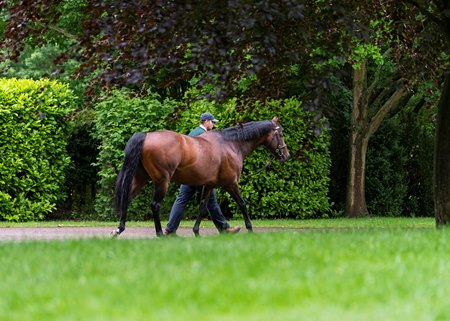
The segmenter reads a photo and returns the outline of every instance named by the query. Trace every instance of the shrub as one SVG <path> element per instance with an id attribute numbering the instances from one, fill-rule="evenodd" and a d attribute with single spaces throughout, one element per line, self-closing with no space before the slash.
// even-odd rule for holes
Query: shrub
<path id="1" fill-rule="evenodd" d="M 22 79 L 0 79 L 0 135 L 2 139 L 0 147 L 0 215 L 4 220 L 21 221 L 43 219 L 46 214 L 55 209 L 56 201 L 64 196 L 60 191 L 64 180 L 64 170 L 71 161 L 66 151 L 67 138 L 72 130 L 67 117 L 72 110 L 74 97 L 68 86 L 54 81 L 46 80 L 37 81 Z"/>
<path id="2" fill-rule="evenodd" d="M 73 120 L 73 131 L 71 135 L 68 139 L 67 150 L 71 158 L 71 165 L 65 170 L 66 181 L 64 187 L 64 192 L 68 195 L 64 202 L 57 203 L 58 211 L 53 213 L 51 217 L 68 219 L 85 220 L 95 220 L 97 217 L 95 213 L 94 206 L 98 176 L 97 175 L 97 167 L 92 165 L 96 162 L 98 154 L 98 144 L 97 140 L 93 138 L 94 125 L 92 109 L 80 111 Z"/>
<path id="3" fill-rule="evenodd" d="M 100 189 L 97 194 L 95 206 L 99 219 L 110 220 L 117 219 L 112 207 L 113 202 L 115 183 L 118 172 L 123 164 L 125 146 L 129 138 L 136 132 L 153 131 L 166 128 L 166 117 L 173 111 L 173 103 L 167 100 L 163 101 L 158 94 L 150 92 L 144 97 L 135 97 L 130 90 L 117 90 L 95 106 L 95 128 L 94 136 L 99 142 L 99 155 L 97 161 Z M 150 208 L 152 185 L 148 185 L 132 203 L 129 210 L 129 219 L 135 219 L 147 218 L 150 213 Z"/>
<path id="4" fill-rule="evenodd" d="M 328 190 L 330 166 L 329 146 L 330 138 L 325 119 L 319 119 L 318 115 L 302 110 L 300 101 L 296 99 L 285 100 L 275 100 L 238 107 L 235 100 L 230 100 L 224 104 L 220 104 L 202 100 L 192 103 L 189 108 L 182 112 L 176 128 L 178 132 L 187 133 L 198 124 L 200 113 L 207 111 L 212 112 L 220 121 L 217 125 L 221 128 L 229 127 L 237 124 L 254 120 L 268 120 L 277 115 L 283 127 L 285 140 L 294 159 L 282 164 L 274 161 L 266 171 L 258 172 L 270 160 L 270 155 L 267 150 L 260 148 L 253 152 L 244 162 L 244 168 L 241 178 L 240 185 L 241 193 L 248 207 L 252 218 L 306 218 L 328 216 L 330 211 L 328 196 Z M 235 203 L 228 195 L 219 190 L 219 199 L 222 209 L 230 216 L 240 212 Z"/>
<path id="5" fill-rule="evenodd" d="M 407 173 L 405 170 L 407 158 L 407 151 L 406 146 L 401 143 L 401 136 L 405 131 L 405 127 L 398 117 L 385 120 L 381 125 L 380 128 L 371 139 L 368 147 L 366 167 L 366 193 L 367 205 L 369 212 L 376 215 L 391 216 L 398 216 L 402 215 L 407 189 Z"/>
<path id="6" fill-rule="evenodd" d="M 370 140 L 367 158 L 366 191 L 367 205 L 370 213 L 385 216 L 434 216 L 434 210 L 432 181 L 433 165 L 433 157 L 429 156 L 433 154 L 434 146 L 434 125 L 432 116 L 435 111 L 427 107 L 417 111 L 406 109 L 394 117 L 383 122 L 380 128 Z"/>
<path id="7" fill-rule="evenodd" d="M 146 97 L 132 97 L 128 90 L 116 91 L 96 106 L 96 137 L 100 142 L 100 149 L 98 161 L 101 191 L 97 196 L 96 209 L 101 219 L 114 219 L 112 202 L 116 177 L 123 161 L 123 152 L 126 142 L 134 132 L 152 131 L 164 128 L 187 134 L 198 125 L 200 114 L 208 110 L 221 120 L 218 124 L 220 128 L 230 127 L 240 122 L 271 119 L 276 115 L 280 118 L 287 143 L 294 159 L 282 164 L 274 161 L 268 170 L 261 172 L 257 172 L 270 160 L 270 154 L 261 148 L 252 153 L 245 161 L 240 184 L 242 194 L 249 208 L 250 214 L 253 218 L 298 218 L 321 217 L 329 214 L 328 188 L 330 167 L 329 146 L 330 136 L 323 119 L 319 120 L 316 114 L 303 111 L 300 103 L 297 99 L 275 100 L 238 107 L 234 99 L 223 104 L 202 100 L 192 102 L 178 110 L 175 126 L 170 129 L 168 116 L 171 112 L 174 105 L 170 102 L 161 103 L 162 99 L 152 92 Z M 151 187 L 144 190 L 131 204 L 128 219 L 146 219 L 150 213 Z M 240 212 L 235 203 L 228 195 L 218 190 L 218 196 L 225 214 L 230 216 Z M 161 209 L 161 217 L 167 217 L 178 188 L 178 184 L 171 184 Z M 198 212 L 198 203 L 193 202 L 186 212 L 186 216 L 196 216 Z"/>

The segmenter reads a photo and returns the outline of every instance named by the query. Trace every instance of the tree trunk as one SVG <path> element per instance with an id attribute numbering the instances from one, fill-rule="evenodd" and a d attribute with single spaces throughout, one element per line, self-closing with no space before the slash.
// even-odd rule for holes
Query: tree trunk
<path id="1" fill-rule="evenodd" d="M 392 95 L 383 103 L 380 101 L 381 106 L 377 109 L 375 114 L 370 120 L 368 119 L 369 109 L 369 102 L 378 82 L 376 80 L 368 89 L 367 84 L 367 59 L 364 59 L 359 68 L 354 70 L 353 75 L 353 99 L 349 155 L 349 168 L 347 186 L 347 190 L 345 214 L 349 217 L 360 217 L 368 214 L 365 195 L 365 181 L 366 159 L 368 145 L 370 137 L 376 132 L 385 118 L 399 103 L 404 95 L 406 90 L 403 84 L 400 82 L 398 87 Z M 377 104 L 371 108 L 377 108 Z"/>
<path id="2" fill-rule="evenodd" d="M 445 81 L 443 91 L 441 95 L 438 107 L 437 121 L 434 162 L 434 183 L 435 205 L 435 212 L 436 224 L 438 227 L 450 224 L 450 138 L 450 74 L 448 71 L 445 75 Z"/>
<path id="3" fill-rule="evenodd" d="M 368 214 L 365 197 L 365 164 L 368 141 L 365 137 L 365 131 L 367 127 L 367 111 L 368 107 L 367 92 L 367 59 L 364 59 L 359 68 L 353 71 L 353 100 L 351 126 L 349 156 L 349 168 L 347 186 L 346 209 L 346 215 L 350 217 L 358 217 Z"/>
<path id="4" fill-rule="evenodd" d="M 357 217 L 364 216 L 368 214 L 365 195 L 365 166 L 368 141 L 356 129 L 352 129 L 350 145 L 350 153 L 349 166 L 350 166 L 348 175 L 346 207 L 346 215 L 349 217 Z"/>

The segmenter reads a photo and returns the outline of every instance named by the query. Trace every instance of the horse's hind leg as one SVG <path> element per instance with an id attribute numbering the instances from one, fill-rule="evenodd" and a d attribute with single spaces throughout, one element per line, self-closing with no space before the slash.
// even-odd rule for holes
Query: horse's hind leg
<path id="1" fill-rule="evenodd" d="M 157 184 L 155 181 L 154 188 L 154 193 L 153 200 L 151 205 L 156 233 L 157 236 L 159 237 L 163 236 L 163 233 L 160 218 L 160 211 L 161 203 L 165 196 L 167 191 L 169 182 L 167 181 L 158 182 Z"/>
<path id="2" fill-rule="evenodd" d="M 148 174 L 139 166 L 134 177 L 133 175 L 131 190 L 131 198 L 127 206 L 121 209 L 121 213 L 120 222 L 118 228 L 111 233 L 113 237 L 117 237 L 120 234 L 125 230 L 126 220 L 127 213 L 128 207 L 134 197 L 136 197 L 149 180 Z"/>
<path id="3" fill-rule="evenodd" d="M 232 197 L 237 203 L 243 215 L 245 223 L 245 225 L 248 231 L 251 232 L 253 231 L 252 224 L 250 220 L 245 202 L 241 196 L 240 191 L 237 185 L 226 188 L 226 190 Z"/>
<path id="4" fill-rule="evenodd" d="M 205 215 L 206 213 L 206 216 L 208 212 L 207 205 L 208 201 L 211 194 L 212 188 L 211 188 L 204 186 L 202 190 L 201 197 L 199 212 L 193 228 L 194 235 L 198 237 L 199 235 L 199 230 L 201 221 Z"/>

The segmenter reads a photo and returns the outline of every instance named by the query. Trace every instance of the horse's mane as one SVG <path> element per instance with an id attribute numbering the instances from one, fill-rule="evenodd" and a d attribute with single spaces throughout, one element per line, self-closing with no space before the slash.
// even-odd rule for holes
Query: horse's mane
<path id="1" fill-rule="evenodd" d="M 221 133 L 224 139 L 230 141 L 247 141 L 255 139 L 260 137 L 268 132 L 274 128 L 273 122 L 270 119 L 265 121 L 254 121 L 238 125 L 220 130 L 217 132 Z"/>

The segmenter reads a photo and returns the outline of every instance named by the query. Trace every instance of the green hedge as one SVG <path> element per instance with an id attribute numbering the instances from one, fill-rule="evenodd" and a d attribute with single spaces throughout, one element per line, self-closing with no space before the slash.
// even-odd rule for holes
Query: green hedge
<path id="1" fill-rule="evenodd" d="M 114 185 L 118 172 L 122 165 L 125 144 L 134 132 L 158 130 L 164 128 L 186 134 L 199 124 L 199 115 L 205 111 L 211 111 L 221 121 L 217 124 L 219 128 L 229 127 L 241 122 L 272 119 L 276 114 L 283 126 L 286 142 L 294 159 L 282 164 L 274 161 L 268 170 L 254 174 L 268 162 L 270 155 L 266 149 L 259 148 L 246 159 L 240 185 L 243 196 L 247 204 L 252 218 L 304 218 L 329 216 L 330 210 L 328 192 L 330 165 L 329 147 L 330 137 L 329 131 L 325 129 L 324 119 L 314 121 L 317 115 L 305 111 L 301 108 L 301 104 L 297 99 L 277 100 L 237 107 L 235 100 L 231 100 L 224 104 L 201 100 L 182 106 L 175 115 L 176 122 L 173 129 L 172 118 L 167 117 L 173 110 L 173 102 L 163 102 L 158 95 L 151 93 L 145 97 L 133 97 L 131 92 L 123 90 L 114 93 L 96 106 L 96 137 L 101 143 L 98 161 L 101 191 L 97 194 L 96 209 L 100 219 L 116 219 L 112 209 L 112 203 L 114 192 Z M 150 184 L 148 188 L 132 202 L 129 212 L 129 219 L 149 218 L 152 188 Z M 235 202 L 226 194 L 219 190 L 218 194 L 222 209 L 229 215 L 240 214 Z M 167 218 L 178 189 L 177 184 L 171 184 L 170 189 L 162 205 L 161 216 Z M 186 213 L 186 217 L 197 216 L 198 204 L 191 204 Z"/>
<path id="2" fill-rule="evenodd" d="M 153 131 L 166 128 L 166 118 L 173 110 L 173 103 L 167 100 L 165 101 L 157 94 L 150 92 L 144 97 L 135 97 L 131 91 L 123 89 L 115 91 L 95 106 L 95 127 L 94 136 L 100 142 L 99 154 L 97 162 L 100 188 L 96 196 L 95 208 L 99 219 L 108 220 L 117 220 L 113 210 L 113 202 L 115 183 L 118 173 L 123 163 L 125 146 L 129 138 L 136 132 Z M 148 185 L 132 203 L 129 210 L 129 219 L 137 219 L 148 218 L 150 211 L 152 184 Z"/>
<path id="3" fill-rule="evenodd" d="M 258 172 L 270 160 L 270 153 L 265 149 L 261 147 L 252 153 L 245 161 L 240 183 L 241 193 L 248 207 L 251 217 L 264 219 L 277 218 L 302 218 L 325 217 L 330 215 L 330 206 L 328 196 L 329 177 L 331 162 L 329 153 L 330 133 L 325 119 L 319 119 L 316 114 L 304 111 L 299 100 L 294 99 L 272 100 L 263 103 L 259 103 L 242 106 L 237 106 L 236 101 L 231 100 L 224 104 L 213 103 L 205 100 L 201 100 L 191 104 L 182 114 L 176 128 L 178 132 L 186 133 L 198 124 L 200 113 L 207 111 L 212 112 L 219 121 L 217 128 L 224 128 L 248 121 L 268 120 L 277 115 L 283 128 L 285 139 L 293 159 L 285 163 L 273 162 L 269 169 Z M 240 217 L 240 212 L 235 203 L 228 195 L 219 190 L 219 199 L 223 211 L 230 216 L 237 214 Z M 194 206 L 194 212 L 198 209 Z"/>
<path id="4" fill-rule="evenodd" d="M 61 190 L 64 180 L 64 171 L 70 161 L 66 151 L 66 143 L 71 130 L 71 125 L 67 118 L 73 109 L 74 96 L 68 86 L 54 81 L 46 80 L 35 81 L 24 79 L 0 79 L 0 215 L 3 220 L 20 221 L 44 219 L 46 213 L 55 209 L 56 201 L 63 197 Z"/>

